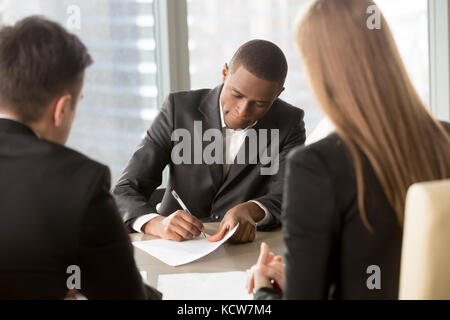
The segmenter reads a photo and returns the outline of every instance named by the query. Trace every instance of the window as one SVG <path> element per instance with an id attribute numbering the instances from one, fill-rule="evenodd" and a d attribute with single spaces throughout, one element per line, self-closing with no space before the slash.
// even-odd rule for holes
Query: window
<path id="1" fill-rule="evenodd" d="M 305 110 L 305 119 L 308 136 L 323 117 L 303 74 L 298 51 L 293 36 L 294 23 L 299 11 L 310 0 L 187 0 L 188 50 L 182 36 L 187 29 L 182 23 L 186 17 L 183 0 L 0 0 L 0 18 L 2 23 L 11 24 L 23 17 L 33 14 L 42 14 L 67 26 L 71 16 L 79 9 L 81 29 L 70 29 L 84 41 L 95 61 L 94 65 L 88 69 L 84 91 L 85 97 L 80 105 L 68 145 L 109 166 L 112 172 L 113 184 L 117 180 L 138 143 L 157 114 L 164 96 L 171 90 L 190 89 L 185 75 L 190 74 L 191 89 L 210 88 L 217 86 L 221 81 L 221 69 L 230 59 L 239 46 L 250 39 L 261 38 L 273 41 L 286 53 L 290 69 L 285 90 L 280 97 L 288 102 Z M 429 66 L 428 17 L 427 0 L 377 0 L 391 26 L 407 68 L 418 91 L 425 103 L 429 104 Z M 164 12 L 163 26 L 158 30 L 156 22 L 161 15 L 161 7 Z M 164 77 L 169 77 L 171 85 L 161 84 Z M 190 58 L 189 71 L 186 66 L 187 52 Z M 173 58 L 174 53 L 181 55 Z"/>
<path id="2" fill-rule="evenodd" d="M 237 0 L 220 1 L 210 0 L 188 0 L 188 16 L 191 84 L 194 89 L 217 86 L 221 80 L 221 69 L 224 63 L 229 61 L 239 46 L 249 40 L 257 38 L 265 39 L 275 43 L 285 52 L 289 65 L 289 72 L 286 84 L 286 89 L 281 98 L 292 104 L 305 110 L 305 118 L 307 134 L 311 133 L 323 116 L 316 103 L 314 97 L 309 88 L 301 68 L 300 57 L 295 43 L 293 31 L 295 21 L 300 10 L 310 0 L 249 0 L 245 1 Z M 413 1 L 403 0 L 379 0 L 378 2 L 392 28 L 407 68 L 420 94 L 426 103 L 429 99 L 429 82 L 427 0 L 417 0 Z"/>
<path id="3" fill-rule="evenodd" d="M 188 0 L 188 19 L 191 85 L 193 89 L 217 86 L 221 81 L 221 71 L 224 64 L 228 62 L 240 45 L 252 39 L 264 39 L 276 43 L 283 51 L 288 59 L 289 71 L 286 83 L 286 90 L 282 93 L 281 98 L 292 104 L 305 110 L 305 119 L 308 132 L 317 124 L 322 117 L 320 110 L 316 106 L 315 99 L 309 88 L 301 69 L 300 58 L 293 36 L 293 25 L 301 6 L 309 2 L 309 0 L 249 0 L 245 1 L 237 0 L 220 1 L 202 0 Z"/>
<path id="4" fill-rule="evenodd" d="M 419 94 L 428 106 L 430 99 L 429 86 L 429 39 L 428 16 L 428 0 L 416 0 L 412 1 L 404 0 L 378 0 L 377 2 L 391 27 L 393 33 L 404 62 L 411 78 Z"/>
<path id="5" fill-rule="evenodd" d="M 78 10 L 82 28 L 69 30 L 78 35 L 87 46 L 94 60 L 94 65 L 87 70 L 84 90 L 84 98 L 79 105 L 76 118 L 69 141 L 68 146 L 80 151 L 92 158 L 108 165 L 112 173 L 112 182 L 116 182 L 134 150 L 159 110 L 157 78 L 158 65 L 155 56 L 153 1 L 148 0 L 18 0 L 2 0 L 1 5 L 1 18 L 3 24 L 11 24 L 24 17 L 33 14 L 41 14 L 67 27 L 76 26 L 70 18 L 77 18 Z"/>

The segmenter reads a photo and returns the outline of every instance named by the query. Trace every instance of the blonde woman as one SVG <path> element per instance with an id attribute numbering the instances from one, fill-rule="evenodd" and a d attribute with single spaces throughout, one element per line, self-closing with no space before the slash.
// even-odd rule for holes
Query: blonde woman
<path id="1" fill-rule="evenodd" d="M 296 38 L 311 86 L 322 108 L 336 127 L 336 133 L 307 147 L 301 147 L 291 152 L 287 168 L 282 218 L 286 249 L 284 258 L 274 256 L 264 243 L 259 259 L 247 281 L 248 291 L 256 291 L 255 299 L 397 299 L 405 199 L 409 185 L 418 182 L 450 178 L 450 128 L 447 123 L 440 123 L 429 112 L 417 94 L 408 76 L 386 21 L 381 16 L 381 29 L 370 30 L 366 25 L 368 7 L 376 4 L 368 0 L 315 0 L 296 26 Z M 282 290 L 273 290 L 275 281 Z M 370 278 L 376 272 L 380 279 Z"/>

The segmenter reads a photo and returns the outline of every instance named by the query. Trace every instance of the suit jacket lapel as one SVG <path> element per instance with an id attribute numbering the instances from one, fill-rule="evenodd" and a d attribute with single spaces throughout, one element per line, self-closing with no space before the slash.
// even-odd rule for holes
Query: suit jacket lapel
<path id="1" fill-rule="evenodd" d="M 247 134 L 247 136 L 239 151 L 234 164 L 231 165 L 228 174 L 216 195 L 216 197 L 228 186 L 245 170 L 249 170 L 255 166 L 260 162 L 260 153 L 264 151 L 268 147 L 270 152 L 271 137 L 270 130 L 276 128 L 271 120 L 270 122 L 270 117 L 269 113 L 262 119 L 252 128 L 256 134 L 256 155 L 254 152 L 250 152 L 251 149 L 249 145 L 250 143 L 254 143 L 254 139 L 249 139 Z M 267 137 L 266 141 L 261 141 L 260 136 L 261 130 L 267 130 Z M 237 160 L 240 156 L 244 156 L 245 160 L 245 164 L 238 164 Z"/>
<path id="2" fill-rule="evenodd" d="M 203 134 L 206 130 L 211 129 L 221 130 L 220 110 L 220 105 L 219 100 L 223 85 L 220 85 L 214 89 L 207 95 L 199 106 L 199 111 L 203 114 L 203 119 L 202 126 Z M 209 172 L 213 182 L 215 188 L 217 193 L 222 183 L 223 177 L 223 167 L 221 163 L 208 165 Z M 210 141 L 202 141 L 203 149 L 211 143 Z"/>

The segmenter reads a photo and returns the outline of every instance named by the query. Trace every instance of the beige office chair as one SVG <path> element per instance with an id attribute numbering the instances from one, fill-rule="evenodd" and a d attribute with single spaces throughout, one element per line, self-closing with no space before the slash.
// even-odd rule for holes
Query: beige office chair
<path id="1" fill-rule="evenodd" d="M 406 200 L 405 217 L 400 276 L 399 299 L 411 300 L 422 299 L 450 299 L 450 180 L 416 184 L 410 187 Z"/>

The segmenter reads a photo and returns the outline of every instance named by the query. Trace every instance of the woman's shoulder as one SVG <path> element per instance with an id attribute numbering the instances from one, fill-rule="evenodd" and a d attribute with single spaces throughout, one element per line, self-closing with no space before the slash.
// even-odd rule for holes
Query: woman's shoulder
<path id="1" fill-rule="evenodd" d="M 322 165 L 329 166 L 340 165 L 344 162 L 348 162 L 349 158 L 349 152 L 343 141 L 337 133 L 333 133 L 328 136 L 314 143 L 298 147 L 291 151 L 288 157 L 288 161 L 298 163 L 302 163 L 307 164 L 312 161 L 322 163 Z"/>
<path id="2" fill-rule="evenodd" d="M 445 121 L 440 121 L 441 124 L 447 132 L 449 135 L 450 133 L 450 123 Z"/>
<path id="3" fill-rule="evenodd" d="M 288 157 L 291 161 L 295 161 L 299 162 L 306 161 L 313 157 L 318 157 L 325 163 L 335 164 L 344 161 L 346 162 L 351 161 L 350 153 L 342 138 L 337 133 L 333 133 L 314 143 L 297 147 L 291 151 Z M 439 121 L 445 130 L 450 134 L 450 123 L 445 121 Z"/>

